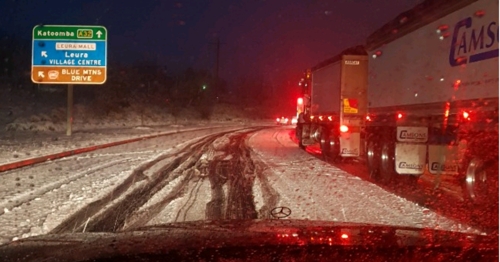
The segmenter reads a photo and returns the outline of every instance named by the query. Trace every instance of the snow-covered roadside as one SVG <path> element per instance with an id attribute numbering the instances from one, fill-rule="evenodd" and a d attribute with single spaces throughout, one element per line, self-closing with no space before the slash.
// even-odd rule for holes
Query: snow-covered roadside
<path id="1" fill-rule="evenodd" d="M 360 179 L 341 170 L 336 167 L 317 159 L 303 151 L 298 149 L 297 145 L 290 140 L 288 129 L 267 129 L 254 134 L 249 140 L 250 145 L 254 150 L 255 156 L 270 167 L 263 174 L 270 186 L 279 194 L 277 206 L 288 206 L 292 211 L 290 219 L 299 219 L 368 223 L 387 225 L 406 226 L 421 228 L 431 228 L 474 233 L 480 233 L 478 230 L 451 220 L 428 209 L 384 190 L 375 184 Z M 274 141 L 275 145 L 269 145 L 269 141 Z"/>
<path id="2" fill-rule="evenodd" d="M 192 108 L 185 108 L 175 117 L 168 113 L 166 109 L 152 105 L 148 107 L 135 105 L 105 114 L 89 106 L 75 105 L 71 136 L 66 136 L 66 109 L 59 107 L 51 108 L 51 104 L 38 103 L 38 107 L 34 108 L 28 101 L 18 98 L 7 99 L 10 94 L 0 90 L 0 94 L 6 97 L 0 97 L 1 106 L 7 110 L 7 114 L 0 114 L 0 165 L 8 163 L 69 150 L 133 138 L 189 128 L 226 125 L 273 124 L 273 122 L 265 119 L 256 119 L 248 112 L 234 105 L 220 103 L 216 104 L 209 120 L 200 119 L 199 113 Z"/>
<path id="3" fill-rule="evenodd" d="M 268 125 L 268 122 L 243 123 L 227 122 L 217 122 L 213 121 L 209 122 L 196 124 L 176 125 L 141 127 L 106 129 L 82 131 L 77 131 L 70 136 L 66 136 L 65 133 L 60 133 L 49 132 L 37 133 L 30 131 L 18 131 L 14 133 L 10 132 L 0 135 L 0 165 L 48 155 L 81 148 L 93 146 L 125 140 L 184 131 L 210 127 L 257 125 Z"/>

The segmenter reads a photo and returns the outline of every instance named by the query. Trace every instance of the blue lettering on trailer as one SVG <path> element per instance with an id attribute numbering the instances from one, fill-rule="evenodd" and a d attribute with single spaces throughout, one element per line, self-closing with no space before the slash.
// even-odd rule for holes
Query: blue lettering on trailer
<path id="1" fill-rule="evenodd" d="M 498 57 L 499 27 L 497 22 L 491 21 L 488 23 L 480 25 L 474 25 L 478 27 L 473 27 L 473 19 L 469 17 L 460 21 L 455 25 L 452 38 L 449 57 L 449 62 L 451 66 L 458 66 L 463 64 L 476 62 L 492 58 Z"/>

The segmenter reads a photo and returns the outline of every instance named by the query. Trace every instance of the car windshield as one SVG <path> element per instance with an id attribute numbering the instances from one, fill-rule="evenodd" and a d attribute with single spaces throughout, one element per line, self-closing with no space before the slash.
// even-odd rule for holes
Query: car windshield
<path id="1" fill-rule="evenodd" d="M 279 240 L 292 235 L 297 247 L 340 243 L 354 234 L 360 246 L 415 245 L 382 237 L 375 241 L 367 235 L 378 232 L 400 238 L 400 231 L 384 231 L 387 228 L 436 230 L 450 237 L 421 237 L 434 247 L 444 246 L 451 239 L 466 251 L 472 238 L 493 237 L 489 243 L 498 250 L 498 43 L 499 45 L 498 0 L 339 0 L 339 1 L 268 0 L 122 1 L 0 1 L 0 252 L 35 238 L 48 246 L 61 244 L 53 239 L 93 239 L 96 233 L 114 234 L 180 227 L 187 231 L 221 225 L 216 231 L 232 233 L 216 246 L 222 248 L 240 242 L 243 232 L 264 228 Z M 201 240 L 205 235 L 185 234 L 173 243 L 190 243 L 202 250 L 210 244 Z M 276 229 L 287 226 L 295 228 L 289 234 Z M 251 236 L 247 243 L 255 243 L 261 236 Z M 350 225 L 348 232 L 334 227 Z M 435 256 L 447 250 L 430 250 Z M 255 251 L 267 256 L 271 251 Z M 259 223 L 280 222 L 274 226 Z"/>

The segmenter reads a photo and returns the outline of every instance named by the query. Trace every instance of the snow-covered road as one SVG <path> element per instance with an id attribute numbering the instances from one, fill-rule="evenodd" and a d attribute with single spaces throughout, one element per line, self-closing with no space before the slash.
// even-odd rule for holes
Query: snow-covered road
<path id="1" fill-rule="evenodd" d="M 98 231 L 103 228 L 107 230 L 125 230 L 146 225 L 207 219 L 270 219 L 272 208 L 284 206 L 291 210 L 291 215 L 283 219 L 293 219 L 339 221 L 431 228 L 478 233 L 476 229 L 461 224 L 389 192 L 374 184 L 354 176 L 299 149 L 290 137 L 290 127 L 277 127 L 256 131 L 249 130 L 219 135 L 216 133 L 231 130 L 227 128 L 175 134 L 109 148 L 56 160 L 31 167 L 3 172 L 0 188 L 0 234 L 2 243 L 32 235 L 79 230 Z M 120 216 L 117 211 L 124 212 L 122 225 L 109 227 L 109 214 Z M 210 135 L 214 138 L 200 139 Z"/>
<path id="2" fill-rule="evenodd" d="M 70 216 L 88 204 L 112 194 L 118 185 L 122 185 L 127 179 L 138 180 L 138 184 L 147 176 L 129 178 L 136 167 L 149 162 L 161 156 L 168 159 L 169 154 L 173 154 L 186 143 L 209 133 L 235 129 L 231 128 L 217 128 L 198 131 L 184 132 L 128 144 L 103 149 L 88 153 L 68 157 L 47 162 L 33 166 L 7 171 L 1 173 L 0 194 L 0 242 L 6 242 L 15 239 L 36 235 L 48 233 Z M 97 143 L 89 137 L 90 141 L 84 141 L 80 138 L 79 143 L 88 145 Z M 127 137 L 123 134 L 117 137 L 122 139 L 138 137 L 136 132 Z M 52 147 L 43 153 L 55 153 Z M 108 139 L 114 136 L 110 134 Z"/>
<path id="3" fill-rule="evenodd" d="M 285 206 L 293 210 L 289 218 L 298 219 L 338 221 L 408 226 L 415 227 L 425 227 L 457 231 L 476 231 L 471 228 L 439 215 L 432 211 L 391 193 L 374 184 L 346 172 L 328 163 L 321 161 L 302 150 L 298 149 L 297 145 L 290 140 L 290 128 L 268 129 L 259 132 L 250 138 L 249 143 L 254 150 L 256 158 L 268 167 L 259 178 L 262 178 L 261 184 L 266 184 L 275 195 L 271 198 L 262 200 L 264 205 Z"/>

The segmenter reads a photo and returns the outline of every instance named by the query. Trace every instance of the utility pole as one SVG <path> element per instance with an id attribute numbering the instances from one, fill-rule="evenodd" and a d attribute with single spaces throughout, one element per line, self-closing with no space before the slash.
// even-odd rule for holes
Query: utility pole
<path id="1" fill-rule="evenodd" d="M 215 70 L 215 74 L 216 82 L 218 81 L 219 71 L 219 65 L 220 49 L 220 41 L 219 37 L 217 37 L 216 44 L 216 57 Z"/>
<path id="2" fill-rule="evenodd" d="M 212 93 L 212 94 L 216 94 L 218 91 L 219 93 L 219 76 L 220 58 L 220 49 L 221 43 L 219 38 L 217 35 L 216 42 L 211 44 L 215 44 L 215 56 L 214 75 L 214 91 L 216 91 L 216 93 Z"/>

